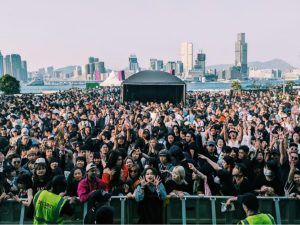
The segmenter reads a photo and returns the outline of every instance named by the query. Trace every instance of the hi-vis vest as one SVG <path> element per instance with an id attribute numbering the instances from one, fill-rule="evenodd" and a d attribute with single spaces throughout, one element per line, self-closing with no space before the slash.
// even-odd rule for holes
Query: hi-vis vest
<path id="1" fill-rule="evenodd" d="M 62 197 L 46 190 L 42 190 L 44 191 L 39 191 L 34 197 L 33 203 L 34 205 L 35 210 L 34 215 L 34 224 L 63 224 L 63 218 L 59 216 L 62 208 L 66 202 L 66 200 Z"/>
<path id="2" fill-rule="evenodd" d="M 240 224 L 245 225 L 262 224 L 276 224 L 273 217 L 269 214 L 261 213 L 257 214 L 254 215 L 250 216 L 249 216 L 245 219 L 240 221 Z"/>

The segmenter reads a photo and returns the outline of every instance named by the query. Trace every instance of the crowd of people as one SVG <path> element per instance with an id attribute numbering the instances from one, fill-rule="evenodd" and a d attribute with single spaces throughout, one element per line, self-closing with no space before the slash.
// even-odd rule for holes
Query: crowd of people
<path id="1" fill-rule="evenodd" d="M 299 160 L 300 146 L 299 99 L 297 95 L 289 94 L 284 95 L 270 91 L 262 92 L 188 92 L 186 104 L 174 104 L 170 102 L 158 103 L 153 102 L 143 103 L 138 102 L 120 103 L 120 88 L 105 88 L 93 90 L 73 89 L 48 95 L 0 96 L 0 202 L 12 198 L 29 208 L 36 193 L 49 187 L 54 176 L 63 174 L 67 180 L 67 190 L 65 195 L 85 202 L 100 196 L 106 200 L 112 195 L 123 195 L 136 200 L 139 204 L 140 223 L 162 222 L 161 210 L 166 196 L 182 198 L 186 195 L 197 195 L 201 196 L 214 195 L 235 196 L 250 192 L 258 196 L 283 196 L 300 198 L 300 165 Z"/>

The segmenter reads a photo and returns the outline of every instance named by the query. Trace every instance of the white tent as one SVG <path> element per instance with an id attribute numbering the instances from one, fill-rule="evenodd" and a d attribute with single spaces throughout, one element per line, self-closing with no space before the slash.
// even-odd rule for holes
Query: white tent
<path id="1" fill-rule="evenodd" d="M 116 74 L 113 70 L 109 75 L 106 80 L 101 83 L 100 86 L 121 86 L 122 80 L 121 82 L 118 78 L 118 74 Z"/>

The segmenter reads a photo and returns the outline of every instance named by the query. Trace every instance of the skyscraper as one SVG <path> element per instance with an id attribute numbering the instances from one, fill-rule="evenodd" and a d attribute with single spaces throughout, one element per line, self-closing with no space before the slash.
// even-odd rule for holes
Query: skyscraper
<path id="1" fill-rule="evenodd" d="M 203 53 L 201 52 L 197 54 L 197 59 L 196 57 L 194 69 L 197 71 L 199 71 L 201 76 L 204 76 L 205 74 L 205 67 L 206 55 Z"/>
<path id="2" fill-rule="evenodd" d="M 19 79 L 25 82 L 27 81 L 28 77 L 27 67 L 27 63 L 26 61 L 22 61 L 21 64 L 21 79 Z"/>
<path id="3" fill-rule="evenodd" d="M 99 62 L 99 59 L 98 62 L 95 62 L 95 70 L 100 72 L 101 73 L 106 73 L 106 70 L 104 62 L 102 61 Z"/>
<path id="4" fill-rule="evenodd" d="M 4 66 L 3 61 L 4 63 L 3 59 L 3 55 L 1 54 L 1 50 L 0 53 L 0 78 L 3 74 L 4 76 Z"/>
<path id="5" fill-rule="evenodd" d="M 10 55 L 6 55 L 4 61 L 4 73 L 7 74 L 12 75 L 12 68 L 11 61 L 11 57 Z"/>
<path id="6" fill-rule="evenodd" d="M 11 75 L 15 77 L 17 80 L 21 80 L 21 73 L 22 69 L 21 60 L 21 56 L 17 54 L 12 54 L 11 57 L 12 73 Z"/>
<path id="7" fill-rule="evenodd" d="M 184 67 L 182 61 L 177 61 L 176 64 L 176 74 L 178 75 L 182 75 L 182 74 L 184 71 Z"/>
<path id="8" fill-rule="evenodd" d="M 129 70 L 136 72 L 140 71 L 139 70 L 139 66 L 138 61 L 136 55 L 132 54 L 131 54 L 129 58 Z"/>
<path id="9" fill-rule="evenodd" d="M 245 33 L 238 33 L 237 38 L 237 40 L 235 44 L 235 66 L 240 67 L 241 67 L 240 72 L 241 70 L 242 76 L 243 78 L 247 78 L 248 76 L 247 56 L 247 44 L 245 41 Z"/>
<path id="10" fill-rule="evenodd" d="M 185 75 L 188 75 L 189 71 L 193 69 L 193 44 L 190 42 L 183 42 L 181 45 L 181 60 L 184 66 L 184 71 Z"/>

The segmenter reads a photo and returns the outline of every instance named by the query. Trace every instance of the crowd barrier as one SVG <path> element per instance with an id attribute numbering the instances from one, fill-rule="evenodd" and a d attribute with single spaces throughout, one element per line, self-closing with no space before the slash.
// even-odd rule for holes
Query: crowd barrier
<path id="1" fill-rule="evenodd" d="M 219 196 L 208 196 L 204 197 L 194 196 L 186 196 L 182 199 L 174 198 L 168 198 L 164 204 L 164 222 L 167 224 L 222 224 L 235 224 L 246 217 L 240 204 L 236 203 L 235 206 L 236 210 L 232 212 L 221 212 L 221 203 L 226 201 L 229 197 Z M 260 207 L 260 211 L 272 214 L 273 215 L 278 225 L 285 224 L 300 224 L 300 215 L 299 211 L 300 207 L 300 201 L 295 199 L 280 197 L 259 197 Z M 108 204 L 115 208 L 115 215 L 114 222 L 117 224 L 134 224 L 138 222 L 138 218 L 137 209 L 138 205 L 133 199 L 128 199 L 124 196 L 113 196 Z M 32 224 L 32 219 L 27 218 L 28 208 L 12 200 L 8 200 L 0 204 L 0 224 Z M 82 204 L 78 201 L 75 208 L 74 216 L 65 218 L 65 224 L 82 224 L 84 216 L 87 212 L 87 204 Z"/>

